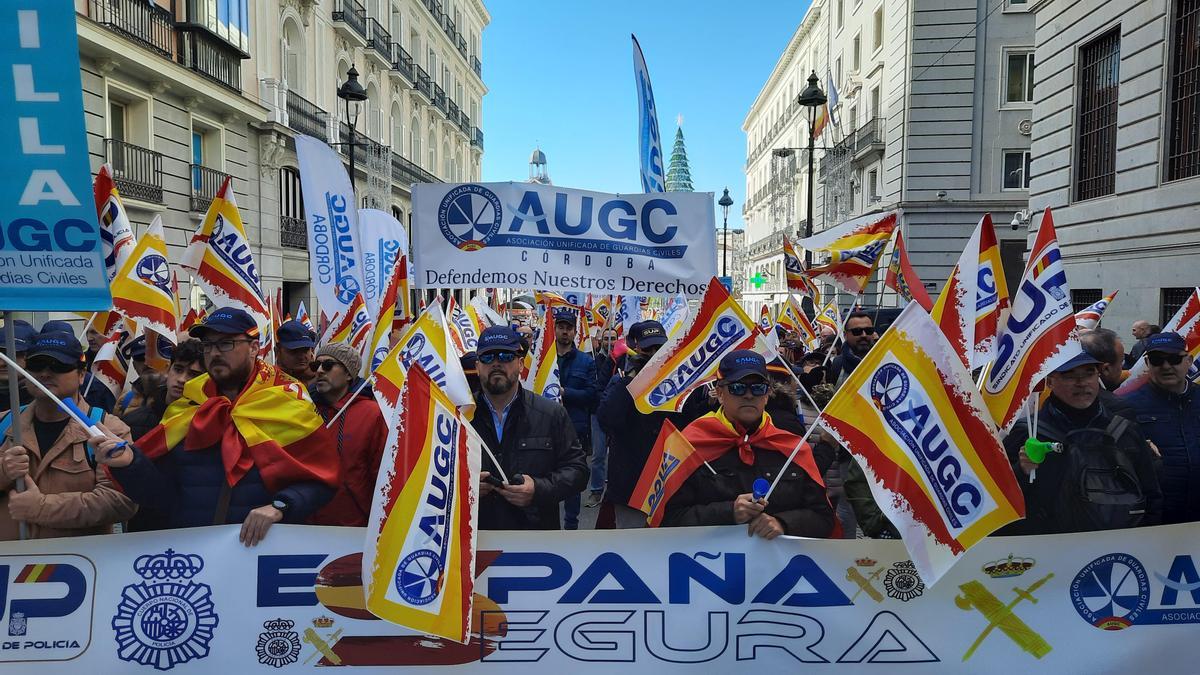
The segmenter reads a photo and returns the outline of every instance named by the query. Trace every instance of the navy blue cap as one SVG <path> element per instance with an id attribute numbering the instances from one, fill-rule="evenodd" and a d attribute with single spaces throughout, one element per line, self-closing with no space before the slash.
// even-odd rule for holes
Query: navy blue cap
<path id="1" fill-rule="evenodd" d="M 74 333 L 74 329 L 68 321 L 62 320 L 51 320 L 42 325 L 41 331 L 42 333 L 63 332 Z"/>
<path id="2" fill-rule="evenodd" d="M 126 358 L 134 360 L 144 360 L 146 352 L 146 337 L 143 335 L 137 337 L 128 344 L 125 349 L 125 354 Z"/>
<path id="3" fill-rule="evenodd" d="M 202 323 L 192 326 L 189 330 L 189 334 L 194 337 L 200 338 L 209 332 L 213 332 L 232 335 L 239 335 L 244 334 L 254 337 L 258 336 L 258 325 L 248 312 L 237 308 L 226 307 L 217 309 L 207 315 Z"/>
<path id="4" fill-rule="evenodd" d="M 1101 364 L 1102 362 L 1086 352 L 1082 352 L 1075 356 L 1055 369 L 1053 372 L 1060 373 L 1068 372 L 1080 366 Z"/>
<path id="5" fill-rule="evenodd" d="M 14 333 L 15 348 L 17 352 L 27 352 L 37 335 L 37 331 L 28 322 L 21 320 L 14 320 L 12 325 Z M 0 332 L 0 335 L 6 335 L 6 333 Z"/>
<path id="6" fill-rule="evenodd" d="M 560 322 L 565 322 L 575 325 L 577 318 L 575 311 L 565 307 L 560 307 L 554 311 L 554 321 L 556 324 Z"/>
<path id="7" fill-rule="evenodd" d="M 276 341 L 279 346 L 285 349 L 316 348 L 316 333 L 297 320 L 290 320 L 280 325 L 276 332 Z"/>
<path id="8" fill-rule="evenodd" d="M 632 348 L 636 348 L 641 332 L 642 321 L 638 321 L 625 328 L 625 340 L 627 345 Z"/>
<path id="9" fill-rule="evenodd" d="M 735 350 L 722 358 L 718 368 L 718 375 L 721 380 L 738 381 L 750 376 L 758 376 L 764 380 L 768 380 L 767 364 L 763 356 L 752 350 Z"/>
<path id="10" fill-rule="evenodd" d="M 52 331 L 50 332 L 43 332 L 37 335 L 27 355 L 30 360 L 38 356 L 49 356 L 65 364 L 80 364 L 84 362 L 84 352 L 80 343 L 71 331 Z"/>
<path id="11" fill-rule="evenodd" d="M 464 354 L 460 358 L 460 363 L 465 375 L 477 375 L 477 354 L 473 350 Z"/>
<path id="12" fill-rule="evenodd" d="M 1157 333 L 1148 337 L 1145 344 L 1145 351 L 1149 352 L 1153 351 L 1162 352 L 1183 354 L 1187 353 L 1187 347 L 1184 338 L 1177 333 L 1171 332 L 1165 332 L 1161 333 Z"/>
<path id="13" fill-rule="evenodd" d="M 491 326 L 483 330 L 478 338 L 476 351 L 477 355 L 498 351 L 509 351 L 519 353 L 523 350 L 523 341 L 519 333 L 507 326 Z"/>
<path id="14" fill-rule="evenodd" d="M 636 341 L 637 349 L 643 349 L 656 346 L 660 346 L 666 342 L 668 337 L 665 329 L 660 322 L 653 320 L 646 320 L 634 325 L 637 332 Z"/>

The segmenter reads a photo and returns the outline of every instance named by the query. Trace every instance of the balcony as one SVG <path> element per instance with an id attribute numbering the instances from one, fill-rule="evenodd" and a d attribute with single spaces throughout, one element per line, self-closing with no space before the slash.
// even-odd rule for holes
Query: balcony
<path id="1" fill-rule="evenodd" d="M 884 118 L 876 117 L 869 120 L 855 132 L 854 151 L 854 160 L 858 163 L 869 158 L 874 154 L 882 155 L 884 148 Z"/>
<path id="2" fill-rule="evenodd" d="M 180 25 L 178 60 L 181 65 L 235 92 L 241 93 L 241 61 L 250 57 L 200 26 Z"/>
<path id="3" fill-rule="evenodd" d="M 481 65 L 478 59 L 468 55 L 466 39 L 458 29 L 451 17 L 443 11 L 442 5 L 439 0 L 421 0 L 419 4 L 423 5 L 429 12 L 435 24 L 439 26 L 446 35 L 452 47 L 456 48 L 463 58 L 481 79 Z"/>
<path id="4" fill-rule="evenodd" d="M 392 42 L 392 37 L 388 31 L 373 18 L 367 19 L 367 47 L 371 49 L 371 54 L 381 59 L 385 67 L 389 68 L 393 65 Z"/>
<path id="5" fill-rule="evenodd" d="M 482 68 L 480 59 L 476 56 L 470 56 L 470 63 L 471 67 L 477 76 L 482 77 Z"/>
<path id="6" fill-rule="evenodd" d="M 368 38 L 367 29 L 367 21 L 365 8 L 356 0 L 336 0 L 332 14 L 335 30 L 341 33 L 351 41 L 361 46 L 366 46 Z"/>
<path id="7" fill-rule="evenodd" d="M 162 155 L 157 152 L 115 139 L 105 139 L 106 161 L 112 166 L 114 182 L 117 188 L 125 197 L 152 203 L 163 204 L 162 173 Z"/>
<path id="8" fill-rule="evenodd" d="M 410 54 L 398 43 L 392 43 L 392 53 L 393 57 L 392 72 L 397 72 L 407 79 L 409 83 L 415 83 L 415 76 L 414 63 Z"/>
<path id="9" fill-rule="evenodd" d="M 88 0 L 88 17 L 100 25 L 131 40 L 167 58 L 172 58 L 176 47 L 175 21 L 170 11 L 144 0 Z"/>
<path id="10" fill-rule="evenodd" d="M 829 148 L 821 159 L 818 173 L 819 179 L 824 183 L 831 175 L 841 171 L 855 152 L 857 132 L 851 132 L 840 142 Z"/>
<path id="11" fill-rule="evenodd" d="M 190 169 L 192 180 L 192 190 L 190 202 L 190 211 L 200 213 L 205 213 L 214 199 L 228 175 L 224 173 L 211 168 L 196 164 L 191 164 Z"/>
<path id="12" fill-rule="evenodd" d="M 449 100 L 447 105 L 448 107 L 448 118 L 451 123 L 457 127 L 460 123 L 460 109 L 456 102 Z"/>
<path id="13" fill-rule="evenodd" d="M 475 126 L 473 137 L 471 142 L 473 146 L 478 147 L 482 151 L 484 147 L 484 137 L 483 133 L 481 129 Z"/>
<path id="14" fill-rule="evenodd" d="M 438 182 L 434 176 L 400 155 L 392 151 L 392 177 L 393 181 L 406 186 L 416 183 L 431 183 Z"/>
<path id="15" fill-rule="evenodd" d="M 460 113 L 459 120 L 459 129 L 467 136 L 468 140 L 471 138 L 472 132 L 471 121 L 465 113 Z"/>
<path id="16" fill-rule="evenodd" d="M 296 131 L 319 139 L 323 141 L 327 139 L 328 113 L 289 89 L 287 96 L 288 126 Z"/>
<path id="17" fill-rule="evenodd" d="M 433 93 L 432 104 L 444 114 L 448 114 L 447 104 L 448 102 L 444 91 L 441 86 L 435 83 L 433 86 Z"/>
<path id="18" fill-rule="evenodd" d="M 468 60 L 467 45 L 465 38 L 459 33 L 456 37 L 456 45 L 458 50 L 464 59 L 464 60 Z"/>
<path id="19" fill-rule="evenodd" d="M 280 221 L 280 244 L 282 247 L 302 250 L 306 250 L 308 242 L 306 224 L 305 219 L 286 216 L 281 216 Z"/>
<path id="20" fill-rule="evenodd" d="M 416 89 L 423 94 L 427 100 L 432 101 L 433 96 L 432 91 L 432 82 L 430 77 L 421 66 L 415 65 L 416 79 Z"/>

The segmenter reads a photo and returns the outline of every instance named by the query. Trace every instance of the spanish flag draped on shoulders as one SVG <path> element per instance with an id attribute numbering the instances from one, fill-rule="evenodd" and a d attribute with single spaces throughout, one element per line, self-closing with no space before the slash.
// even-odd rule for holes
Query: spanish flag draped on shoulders
<path id="1" fill-rule="evenodd" d="M 739 496 L 752 495 L 754 481 L 761 478 L 772 482 L 781 470 L 785 473 L 762 512 L 778 529 L 774 534 L 826 538 L 835 532 L 835 517 L 809 446 L 804 444 L 789 464 L 786 459 L 803 439 L 777 427 L 764 409 L 770 394 L 765 359 L 750 350 L 738 350 L 726 356 L 719 368 L 722 408 L 699 418 L 679 432 L 667 422 L 629 503 L 647 513 L 650 525 L 686 526 L 750 524 L 751 532 L 770 537 L 768 523 L 757 526 L 753 517 L 747 519 L 738 505 Z M 756 416 L 759 422 L 750 429 L 740 420 Z"/>
<path id="2" fill-rule="evenodd" d="M 160 510 L 171 528 L 242 522 L 256 507 L 273 506 L 283 513 L 283 522 L 302 522 L 331 497 L 339 475 L 336 447 L 303 386 L 273 366 L 255 357 L 257 328 L 248 312 L 227 308 L 215 311 L 193 331 L 204 339 L 210 373 L 188 381 L 181 396 L 168 407 L 160 424 L 138 440 L 129 465 L 107 467 L 116 484 L 143 507 Z M 240 392 L 232 400 L 220 393 L 219 381 L 212 376 L 212 353 L 234 364 L 243 341 L 251 343 L 244 357 L 250 360 L 249 373 Z"/>

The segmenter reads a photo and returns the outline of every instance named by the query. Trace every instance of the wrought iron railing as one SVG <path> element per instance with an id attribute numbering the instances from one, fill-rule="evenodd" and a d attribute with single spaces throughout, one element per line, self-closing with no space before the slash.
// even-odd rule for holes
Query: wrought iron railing
<path id="1" fill-rule="evenodd" d="M 882 117 L 876 117 L 869 120 L 855 132 L 855 152 L 861 152 L 873 145 L 883 144 L 884 140 L 883 136 L 884 122 Z"/>
<path id="2" fill-rule="evenodd" d="M 163 56 L 170 58 L 173 54 L 176 46 L 174 18 L 169 11 L 152 2 L 141 0 L 88 0 L 88 16 L 96 23 L 139 43 Z"/>
<path id="3" fill-rule="evenodd" d="M 470 62 L 471 66 L 477 76 L 482 77 L 482 67 L 480 59 L 476 56 L 470 56 Z"/>
<path id="4" fill-rule="evenodd" d="M 288 126 L 294 130 L 324 140 L 327 136 L 328 113 L 289 89 L 287 96 Z"/>
<path id="5" fill-rule="evenodd" d="M 408 185 L 414 183 L 431 183 L 438 182 L 434 176 L 412 162 L 406 159 L 397 153 L 392 152 L 392 179 L 396 182 L 404 185 Z"/>
<path id="6" fill-rule="evenodd" d="M 179 60 L 180 64 L 209 79 L 237 92 L 241 92 L 241 62 L 245 55 L 205 29 L 181 27 L 179 34 Z"/>
<path id="7" fill-rule="evenodd" d="M 416 74 L 416 84 L 417 90 L 423 94 L 427 100 L 432 101 L 432 81 L 428 73 L 420 66 L 416 64 L 415 68 Z"/>
<path id="8" fill-rule="evenodd" d="M 280 243 L 282 247 L 305 250 L 308 242 L 306 223 L 303 218 L 285 216 L 281 216 L 280 223 Z"/>
<path id="9" fill-rule="evenodd" d="M 475 126 L 472 140 L 472 144 L 478 147 L 482 150 L 484 146 L 484 135 L 481 129 Z"/>
<path id="10" fill-rule="evenodd" d="M 115 139 L 105 139 L 106 160 L 112 168 L 114 182 L 118 190 L 126 197 L 154 203 L 163 203 L 162 174 L 162 155 L 157 152 Z"/>
<path id="11" fill-rule="evenodd" d="M 392 43 L 393 65 L 393 69 L 399 72 L 411 82 L 415 82 L 414 62 L 410 54 L 398 43 Z"/>
<path id="12" fill-rule="evenodd" d="M 447 98 L 444 91 L 440 85 L 433 83 L 433 97 L 432 101 L 433 105 L 445 114 L 448 114 L 447 107 Z"/>
<path id="13" fill-rule="evenodd" d="M 372 17 L 367 20 L 367 29 L 368 47 L 373 49 L 389 63 L 393 63 L 392 44 L 392 37 L 388 31 Z"/>
<path id="14" fill-rule="evenodd" d="M 364 6 L 355 0 L 336 0 L 332 16 L 332 20 L 343 22 L 364 39 L 368 39 L 366 12 Z"/>
<path id="15" fill-rule="evenodd" d="M 459 129 L 470 139 L 472 135 L 471 119 L 464 113 L 460 112 L 459 121 Z"/>
<path id="16" fill-rule="evenodd" d="M 448 117 L 450 122 L 455 125 L 458 125 L 460 112 L 459 106 L 452 100 L 448 100 L 447 107 L 448 105 Z"/>
<path id="17" fill-rule="evenodd" d="M 190 164 L 192 187 L 190 206 L 191 211 L 201 213 L 206 212 L 228 175 L 224 173 L 211 168 L 196 164 Z"/>

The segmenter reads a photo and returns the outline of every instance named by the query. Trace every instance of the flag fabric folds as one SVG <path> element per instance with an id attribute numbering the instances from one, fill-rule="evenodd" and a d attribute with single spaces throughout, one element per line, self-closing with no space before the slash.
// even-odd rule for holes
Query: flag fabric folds
<path id="1" fill-rule="evenodd" d="M 901 230 L 896 230 L 891 259 L 885 280 L 885 285 L 898 293 L 907 301 L 915 301 L 919 304 L 928 312 L 933 309 L 933 302 L 910 262 Z"/>
<path id="2" fill-rule="evenodd" d="M 881 214 L 872 214 L 850 221 L 797 242 L 801 246 L 810 250 L 824 250 L 829 252 L 831 258 L 824 265 L 816 266 L 805 271 L 808 276 L 822 278 L 855 295 L 861 294 L 866 287 L 898 223 L 898 212 L 892 211 Z"/>
<path id="3" fill-rule="evenodd" d="M 419 365 L 438 387 L 444 391 L 456 406 L 474 406 L 474 401 L 459 359 L 454 353 L 444 315 L 439 304 L 431 303 L 429 307 L 409 326 L 375 371 L 373 393 L 383 413 L 384 419 L 391 420 L 400 401 L 400 395 L 406 372 L 414 364 Z"/>
<path id="4" fill-rule="evenodd" d="M 997 425 L 1003 429 L 1009 426 L 1036 386 L 1046 375 L 1080 353 L 1082 349 L 1076 338 L 1076 327 L 1069 286 L 1061 259 L 1051 213 L 1047 207 L 1010 311 L 1000 327 L 996 343 L 996 356 L 984 380 L 983 397 Z"/>
<path id="5" fill-rule="evenodd" d="M 958 353 L 919 304 L 911 303 L 842 385 L 818 420 L 857 460 L 863 468 L 876 503 L 900 533 L 911 558 L 922 578 L 932 586 L 968 548 L 996 529 L 1025 515 L 1022 494 L 985 405 Z"/>
<path id="6" fill-rule="evenodd" d="M 129 376 L 129 365 L 125 357 L 125 350 L 135 334 L 128 330 L 124 322 L 120 322 L 98 350 L 92 362 L 91 371 L 95 381 L 106 387 L 118 399 L 124 391 Z"/>
<path id="7" fill-rule="evenodd" d="M 99 222 L 102 248 L 105 259 L 107 278 L 111 281 L 122 267 L 134 249 L 135 243 L 134 233 L 112 176 L 112 167 L 108 164 L 103 164 L 100 168 L 93 185 L 94 198 Z"/>
<path id="8" fill-rule="evenodd" d="M 398 295 L 401 273 L 399 265 L 393 268 L 391 276 L 379 301 L 379 312 L 374 322 L 371 337 L 368 348 L 368 358 L 363 359 L 363 368 L 362 377 L 368 377 L 382 362 L 390 350 L 390 338 L 398 305 Z"/>
<path id="9" fill-rule="evenodd" d="M 650 78 L 643 54 L 636 36 L 631 36 L 633 45 L 633 59 L 635 82 L 638 99 L 639 123 L 638 141 L 642 189 L 644 193 L 665 192 L 665 160 L 662 148 L 656 109 Z"/>
<path id="10" fill-rule="evenodd" d="M 990 215 L 985 213 L 972 235 L 931 311 L 932 316 L 970 369 L 982 368 L 995 357 L 996 339 L 1004 312 L 1010 304 L 1006 280 L 999 254 L 999 248 Z"/>
<path id="11" fill-rule="evenodd" d="M 806 274 L 803 260 L 788 237 L 784 236 L 783 243 L 783 250 L 787 288 L 792 291 L 808 295 L 816 306 L 821 303 L 821 292 Z"/>
<path id="12" fill-rule="evenodd" d="M 149 228 L 137 242 L 136 246 L 110 284 L 115 309 L 140 326 L 168 337 L 175 343 L 176 323 L 176 294 L 172 287 L 172 277 L 161 217 L 155 216 Z"/>
<path id="13" fill-rule="evenodd" d="M 361 292 L 356 294 L 354 300 L 350 305 L 346 314 L 342 315 L 328 330 L 329 336 L 327 343 L 345 342 L 353 346 L 361 346 L 370 333 L 373 323 Z"/>
<path id="14" fill-rule="evenodd" d="M 558 368 L 556 338 L 552 320 L 548 326 L 539 332 L 530 354 L 531 358 L 529 371 L 523 375 L 522 386 L 536 394 L 555 400 L 560 400 L 563 392 L 561 387 Z"/>
<path id="15" fill-rule="evenodd" d="M 482 329 L 475 318 L 466 311 L 467 308 L 457 303 L 455 298 L 451 296 L 446 313 L 452 341 L 459 356 L 476 350 L 479 335 Z"/>
<path id="16" fill-rule="evenodd" d="M 297 313 L 296 320 L 310 330 L 316 332 L 310 316 L 305 306 L 303 301 L 300 301 Z"/>
<path id="17" fill-rule="evenodd" d="M 1099 324 L 1105 311 L 1109 305 L 1115 298 L 1119 292 L 1118 290 L 1076 313 L 1075 317 L 1077 326 L 1081 329 L 1086 330 L 1095 329 Z"/>
<path id="18" fill-rule="evenodd" d="M 778 324 L 784 326 L 787 331 L 798 333 L 806 348 L 810 350 L 818 348 L 820 341 L 816 330 L 793 295 L 789 294 L 787 301 L 782 306 L 777 320 Z"/>
<path id="19" fill-rule="evenodd" d="M 260 275 L 231 187 L 231 179 L 227 177 L 212 202 L 204 218 L 183 255 L 181 265 L 190 272 L 212 302 L 218 307 L 233 306 L 248 312 L 255 318 L 262 330 L 268 327 L 269 311 L 261 290 Z"/>
<path id="20" fill-rule="evenodd" d="M 816 318 L 817 325 L 830 328 L 835 334 L 841 330 L 841 317 L 836 298 L 833 298 L 820 312 Z"/>
<path id="21" fill-rule="evenodd" d="M 704 460 L 678 429 L 668 420 L 664 420 L 656 441 L 629 501 L 629 506 L 647 513 L 647 522 L 650 527 L 659 527 L 665 512 L 664 505 L 693 472 L 703 464 Z"/>
<path id="22" fill-rule="evenodd" d="M 668 336 L 672 336 L 685 324 L 690 313 L 690 309 L 687 298 L 680 294 L 671 300 L 666 309 L 661 322 Z"/>
<path id="23" fill-rule="evenodd" d="M 362 576 L 367 610 L 381 619 L 422 633 L 465 643 L 469 640 L 472 622 L 478 503 L 478 478 L 481 464 L 482 442 L 451 401 L 420 368 L 413 368 L 405 382 L 401 410 L 393 421 L 375 487 L 362 556 Z"/>

